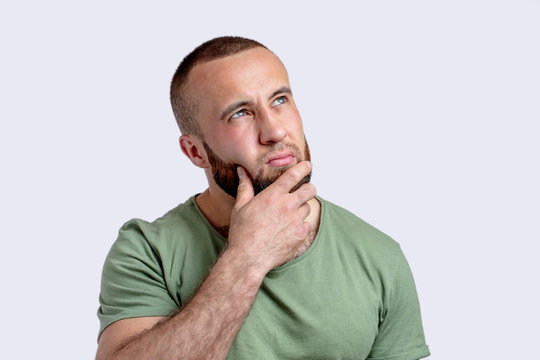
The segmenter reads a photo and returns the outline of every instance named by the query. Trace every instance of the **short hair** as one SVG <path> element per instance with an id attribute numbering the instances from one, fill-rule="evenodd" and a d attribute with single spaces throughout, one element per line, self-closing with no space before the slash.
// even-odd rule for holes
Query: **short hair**
<path id="1" fill-rule="evenodd" d="M 170 94 L 170 99 L 174 115 L 181 132 L 184 134 L 192 134 L 204 139 L 197 119 L 197 102 L 189 98 L 185 91 L 185 87 L 190 72 L 195 65 L 233 55 L 257 47 L 268 48 L 257 41 L 241 37 L 231 36 L 224 36 L 215 38 L 205 42 L 196 48 L 184 58 L 178 67 L 171 81 Z"/>

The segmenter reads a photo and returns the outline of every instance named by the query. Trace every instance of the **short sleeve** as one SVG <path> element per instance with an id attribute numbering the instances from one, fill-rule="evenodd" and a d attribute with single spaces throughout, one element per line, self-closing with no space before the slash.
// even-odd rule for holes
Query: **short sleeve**
<path id="1" fill-rule="evenodd" d="M 412 273 L 405 257 L 400 250 L 395 261 L 395 274 L 387 289 L 383 304 L 383 310 L 379 326 L 379 331 L 367 360 L 415 360 L 430 356 L 429 348 L 426 344 L 422 324 L 419 301 Z"/>
<path id="2" fill-rule="evenodd" d="M 150 244 L 147 238 L 151 233 L 151 225 L 140 220 L 132 220 L 125 224 L 120 230 L 118 238 L 113 245 L 105 261 L 101 278 L 100 306 L 97 314 L 100 321 L 100 329 L 99 334 L 108 326 L 114 322 L 122 319 L 149 316 L 168 316 L 177 310 L 179 306 L 169 294 L 164 278 L 162 265 L 159 257 Z"/>

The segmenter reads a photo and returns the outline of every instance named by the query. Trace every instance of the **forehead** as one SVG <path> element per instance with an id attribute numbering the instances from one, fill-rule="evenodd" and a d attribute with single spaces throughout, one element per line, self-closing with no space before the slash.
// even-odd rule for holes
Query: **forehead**
<path id="1" fill-rule="evenodd" d="M 186 88 L 192 99 L 197 102 L 202 111 L 208 110 L 219 111 L 233 102 L 241 100 L 255 100 L 259 97 L 270 94 L 277 89 L 284 86 L 289 87 L 288 75 L 285 68 L 279 59 L 269 50 L 262 48 L 255 48 L 234 55 L 196 65 L 190 72 Z"/>

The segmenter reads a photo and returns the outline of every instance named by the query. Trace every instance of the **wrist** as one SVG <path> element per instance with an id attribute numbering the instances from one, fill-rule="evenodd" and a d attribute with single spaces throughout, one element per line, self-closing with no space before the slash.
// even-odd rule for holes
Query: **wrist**
<path id="1" fill-rule="evenodd" d="M 242 278 L 243 282 L 246 286 L 258 289 L 260 286 L 266 274 L 269 270 L 262 263 L 253 260 L 246 251 L 238 247 L 229 246 L 223 253 L 219 261 L 223 262 L 232 267 Z"/>

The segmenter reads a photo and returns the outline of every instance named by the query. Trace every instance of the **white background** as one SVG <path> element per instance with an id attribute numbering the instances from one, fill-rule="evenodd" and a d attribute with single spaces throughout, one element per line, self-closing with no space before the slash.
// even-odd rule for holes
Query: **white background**
<path id="1" fill-rule="evenodd" d="M 218 35 L 240 35 L 255 38 L 274 50 L 287 66 L 312 152 L 314 177 L 320 195 L 354 212 L 400 242 L 415 274 L 423 315 L 426 337 L 434 359 L 531 359 L 537 351 L 539 313 L 538 254 L 540 203 L 539 135 L 540 107 L 540 1 L 502 1 L 448 1 L 268 2 L 232 1 L 183 5 L 178 2 L 100 1 L 23 1 L 0 4 L 0 109 L 2 274 L 0 359 L 92 359 L 96 350 L 98 293 L 102 263 L 122 223 L 134 216 L 152 220 L 205 187 L 204 175 L 182 155 L 177 144 L 178 131 L 169 106 L 168 89 L 170 79 L 181 58 L 202 42 Z"/>

